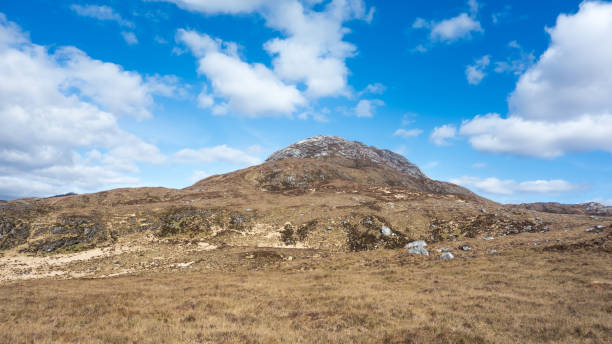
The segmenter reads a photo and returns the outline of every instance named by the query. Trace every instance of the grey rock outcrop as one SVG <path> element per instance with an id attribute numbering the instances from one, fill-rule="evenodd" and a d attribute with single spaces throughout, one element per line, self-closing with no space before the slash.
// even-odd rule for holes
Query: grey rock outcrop
<path id="1" fill-rule="evenodd" d="M 332 158 L 341 158 L 355 163 L 356 167 L 363 166 L 386 166 L 406 175 L 417 178 L 427 178 L 417 166 L 411 163 L 401 155 L 387 150 L 383 150 L 371 146 L 367 146 L 361 142 L 351 141 L 335 136 L 330 136 L 320 135 L 306 139 L 300 141 L 271 155 L 265 162 L 278 161 L 289 158 L 308 159 L 306 158 L 324 160 Z"/>

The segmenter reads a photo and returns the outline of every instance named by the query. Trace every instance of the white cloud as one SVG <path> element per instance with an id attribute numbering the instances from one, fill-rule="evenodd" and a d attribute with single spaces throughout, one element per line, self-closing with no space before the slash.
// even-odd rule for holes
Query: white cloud
<path id="1" fill-rule="evenodd" d="M 430 140 L 436 145 L 440 146 L 449 145 L 448 139 L 456 138 L 457 130 L 454 126 L 450 125 L 442 125 L 444 126 L 434 128 L 434 130 L 430 136 Z"/>
<path id="2" fill-rule="evenodd" d="M 295 86 L 285 84 L 270 70 L 262 64 L 249 64 L 241 60 L 237 53 L 237 46 L 233 43 L 227 43 L 218 39 L 214 39 L 207 35 L 180 29 L 177 34 L 177 40 L 187 45 L 199 60 L 198 72 L 206 76 L 212 86 L 214 96 L 218 98 L 227 99 L 227 103 L 217 104 L 215 110 L 217 114 L 223 114 L 231 109 L 239 114 L 253 117 L 265 115 L 290 114 L 296 111 L 297 107 L 305 104 L 305 100 Z M 199 98 L 200 106 L 204 105 L 209 107 L 212 105 L 210 95 L 206 93 Z"/>
<path id="3" fill-rule="evenodd" d="M 522 194 L 555 194 L 579 190 L 579 186 L 563 180 L 541 180 L 518 182 L 511 180 L 501 180 L 497 178 L 460 177 L 455 179 L 450 180 L 451 183 L 458 184 L 476 191 L 490 194 L 503 195 L 513 195 L 517 193 Z"/>
<path id="4" fill-rule="evenodd" d="M 145 77 L 145 84 L 148 91 L 152 94 L 158 95 L 169 98 L 186 98 L 189 92 L 188 87 L 183 85 L 178 77 L 173 75 L 161 75 L 158 74 L 154 75 Z"/>
<path id="5" fill-rule="evenodd" d="M 127 32 L 123 31 L 125 32 L 121 32 L 122 36 L 127 44 L 129 45 L 133 45 L 138 44 L 138 39 L 136 35 L 132 32 Z"/>
<path id="6" fill-rule="evenodd" d="M 182 8 L 207 14 L 236 14 L 257 13 L 263 17 L 267 26 L 281 33 L 284 37 L 276 37 L 264 43 L 264 48 L 272 57 L 272 71 L 261 64 L 253 64 L 260 74 L 267 74 L 265 79 L 269 81 L 273 77 L 286 88 L 304 89 L 303 94 L 293 97 L 290 106 L 284 105 L 272 111 L 289 113 L 294 111 L 296 105 L 304 105 L 307 99 L 334 96 L 347 96 L 351 93 L 347 85 L 348 70 L 345 61 L 357 53 L 357 48 L 343 39 L 349 31 L 343 23 L 356 19 L 368 22 L 372 20 L 374 8 L 367 9 L 363 0 L 333 0 L 324 4 L 320 1 L 277 0 L 273 1 L 249 1 L 165 0 L 176 4 Z M 257 111 L 249 111 L 253 117 L 268 110 L 255 109 Z M 268 85 L 261 85 L 257 88 L 263 88 Z M 260 81 L 259 77 L 252 81 Z M 213 90 L 217 92 L 213 82 Z"/>
<path id="7" fill-rule="evenodd" d="M 298 115 L 297 114 L 297 118 L 303 120 L 312 119 L 317 122 L 324 123 L 330 122 L 328 116 L 331 112 L 328 108 L 324 108 L 319 111 L 308 110 L 303 112 Z"/>
<path id="8" fill-rule="evenodd" d="M 267 0 L 162 0 L 169 2 L 174 3 L 183 9 L 210 14 L 218 14 L 220 13 L 229 14 L 250 13 L 261 8 L 271 1 Z"/>
<path id="9" fill-rule="evenodd" d="M 464 38 L 469 38 L 472 32 L 481 32 L 485 31 L 481 27 L 480 23 L 465 13 L 463 13 L 453 18 L 447 19 L 433 25 L 430 35 L 431 39 L 446 42 L 452 42 Z"/>
<path id="10" fill-rule="evenodd" d="M 342 40 L 347 31 L 343 26 L 344 22 L 353 19 L 367 19 L 366 9 L 362 0 L 332 0 L 323 11 L 313 11 L 297 0 L 279 1 L 267 9 L 266 18 L 267 25 L 286 34 L 286 38 L 276 38 L 269 41 L 263 46 L 274 57 L 272 63 L 277 74 L 287 81 L 305 83 L 307 88 L 306 93 L 312 97 L 334 96 L 348 94 L 346 87 L 348 74 L 348 69 L 345 63 L 346 59 L 356 54 L 356 47 Z"/>
<path id="11" fill-rule="evenodd" d="M 403 129 L 399 128 L 394 134 L 394 136 L 399 136 L 405 138 L 410 138 L 418 136 L 423 133 L 423 130 L 419 129 Z"/>
<path id="12" fill-rule="evenodd" d="M 7 21 L 4 15 L 0 14 L 0 80 L 0 138 L 0 194 L 13 196 L 41 196 L 69 191 L 91 191 L 103 185 L 107 187 L 138 181 L 133 177 L 124 174 L 138 171 L 137 163 L 160 163 L 164 161 L 164 157 L 155 146 L 121 129 L 116 121 L 119 114 L 143 118 L 150 117 L 149 107 L 153 106 L 152 90 L 139 74 L 125 71 L 120 66 L 92 59 L 83 52 L 73 47 L 59 47 L 52 54 L 44 47 L 31 43 L 28 37 L 14 24 Z"/>
<path id="13" fill-rule="evenodd" d="M 359 101 L 354 110 L 354 114 L 358 117 L 367 117 L 365 118 L 373 117 L 376 110 L 376 107 L 383 106 L 384 102 L 380 100 L 376 99 L 368 100 L 364 99 Z"/>
<path id="14" fill-rule="evenodd" d="M 465 70 L 467 80 L 469 84 L 473 85 L 477 85 L 483 80 L 486 75 L 485 69 L 489 66 L 490 62 L 490 55 L 486 55 L 481 58 L 475 61 L 475 63 L 466 67 L 466 72 Z"/>
<path id="15" fill-rule="evenodd" d="M 130 27 L 134 27 L 134 24 L 132 22 L 125 20 L 109 6 L 87 5 L 82 5 L 74 4 L 70 6 L 73 11 L 79 15 L 84 17 L 88 17 L 104 21 L 114 21 L 118 23 L 123 26 Z"/>
<path id="16" fill-rule="evenodd" d="M 483 32 L 484 31 L 480 23 L 476 18 L 479 6 L 477 2 L 473 0 L 468 0 L 469 13 L 463 13 L 451 18 L 439 21 L 428 21 L 422 18 L 417 18 L 413 24 L 412 27 L 416 29 L 425 29 L 429 30 L 429 37 L 432 42 L 440 42 L 451 43 L 461 39 L 471 38 L 472 33 Z M 416 50 L 423 53 L 426 49 L 421 45 L 419 45 Z"/>
<path id="17" fill-rule="evenodd" d="M 418 114 L 410 112 L 403 114 L 401 125 L 402 123 L 402 126 L 407 126 L 415 122 L 415 120 L 414 118 L 418 117 Z"/>
<path id="18" fill-rule="evenodd" d="M 202 148 L 197 150 L 191 149 L 184 149 L 174 154 L 174 159 L 179 162 L 186 163 L 202 163 L 221 162 L 245 165 L 254 165 L 260 163 L 260 159 L 252 154 L 252 148 L 249 153 L 233 148 L 229 147 L 226 145 L 217 146 L 208 148 Z"/>
<path id="19" fill-rule="evenodd" d="M 526 70 L 533 65 L 535 60 L 535 56 L 531 53 L 526 52 L 516 41 L 512 41 L 507 45 L 511 48 L 514 49 L 516 53 L 505 61 L 501 61 L 495 62 L 495 66 L 494 71 L 497 73 L 512 73 L 516 75 L 520 75 Z"/>
<path id="20" fill-rule="evenodd" d="M 540 157 L 556 157 L 568 152 L 599 150 L 612 151 L 612 67 L 612 3 L 585 0 L 580 6 L 578 13 L 570 15 L 560 15 L 555 26 L 547 29 L 551 39 L 550 47 L 540 56 L 538 62 L 521 75 L 515 89 L 509 97 L 509 116 L 504 118 L 498 114 L 479 116 L 462 124 L 460 133 L 467 136 L 474 148 L 495 153 L 510 153 Z"/>
<path id="21" fill-rule="evenodd" d="M 378 95 L 382 94 L 386 91 L 386 87 L 383 84 L 379 83 L 375 83 L 371 84 L 368 84 L 364 89 L 357 93 L 358 96 L 361 96 L 365 94 L 378 94 Z"/>
<path id="22" fill-rule="evenodd" d="M 504 118 L 497 114 L 489 114 L 484 116 L 477 116 L 471 120 L 464 122 L 459 130 L 461 134 L 469 137 L 469 141 L 473 147 L 479 150 L 495 153 L 511 153 L 521 155 L 548 158 L 558 157 L 568 151 L 579 152 L 600 149 L 612 152 L 612 115 L 584 115 L 574 119 L 557 122 L 551 121 L 526 119 L 516 116 Z"/>

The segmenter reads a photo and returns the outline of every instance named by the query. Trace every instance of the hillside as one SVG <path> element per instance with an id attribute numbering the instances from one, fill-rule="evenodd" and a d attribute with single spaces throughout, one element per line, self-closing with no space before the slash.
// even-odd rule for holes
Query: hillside
<path id="1" fill-rule="evenodd" d="M 507 343 L 602 343 L 612 335 L 610 312 L 612 218 L 601 216 L 534 211 L 528 206 L 506 206 L 487 200 L 459 186 L 430 179 L 401 155 L 339 138 L 320 136 L 298 142 L 278 152 L 262 164 L 223 175 L 211 176 L 183 190 L 160 188 L 129 188 L 82 195 L 65 195 L 44 199 L 21 199 L 0 204 L 0 338 L 0 342 L 23 342 L 22 338 L 44 338 L 43 342 L 151 342 L 258 343 L 262 342 Z"/>
<path id="2" fill-rule="evenodd" d="M 301 141 L 275 153 L 263 164 L 227 174 L 210 177 L 182 190 L 159 188 L 120 189 L 85 195 L 69 195 L 44 199 L 24 199 L 1 204 L 0 249 L 16 249 L 20 252 L 74 252 L 112 244 L 121 237 L 134 234 L 159 238 L 178 236 L 196 238 L 218 245 L 297 247 L 351 251 L 402 247 L 411 240 L 425 239 L 430 241 L 506 233 L 544 230 L 555 219 L 535 216 L 528 211 L 512 210 L 478 196 L 459 186 L 429 179 L 416 166 L 398 154 L 335 137 L 319 136 Z M 381 227 L 389 227 L 390 233 L 382 234 Z"/>

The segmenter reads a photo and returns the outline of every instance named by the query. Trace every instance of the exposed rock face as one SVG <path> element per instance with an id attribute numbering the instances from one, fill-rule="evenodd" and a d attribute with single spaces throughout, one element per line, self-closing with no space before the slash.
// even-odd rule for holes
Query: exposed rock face
<path id="1" fill-rule="evenodd" d="M 25 243 L 30 233 L 30 228 L 28 224 L 18 219 L 6 216 L 2 216 L 0 219 L 0 250 L 10 248 Z"/>
<path id="2" fill-rule="evenodd" d="M 340 179 L 370 185 L 398 186 L 408 188 L 413 190 L 437 194 L 459 194 L 471 197 L 477 197 L 472 192 L 462 187 L 449 183 L 437 181 L 430 179 L 415 165 L 399 154 L 389 151 L 367 146 L 360 142 L 351 141 L 338 137 L 321 135 L 300 141 L 271 155 L 262 166 L 260 184 L 267 190 L 285 190 L 293 188 L 307 188 L 314 187 L 333 179 Z M 286 162 L 291 166 L 280 166 Z M 271 167 L 269 171 L 264 169 Z"/>
<path id="3" fill-rule="evenodd" d="M 335 160 L 339 158 L 353 167 L 377 167 L 386 166 L 408 176 L 421 179 L 426 177 L 417 166 L 411 163 L 404 157 L 396 153 L 386 150 L 382 150 L 371 146 L 367 146 L 361 142 L 349 141 L 340 137 L 319 135 L 314 137 L 303 140 L 296 143 L 271 155 L 266 161 L 269 162 L 278 161 L 290 158 L 306 159 Z"/>

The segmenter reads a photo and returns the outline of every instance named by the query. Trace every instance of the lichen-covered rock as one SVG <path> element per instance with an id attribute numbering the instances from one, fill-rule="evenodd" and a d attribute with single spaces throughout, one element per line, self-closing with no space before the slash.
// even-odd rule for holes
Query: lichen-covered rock
<path id="1" fill-rule="evenodd" d="M 48 228 L 37 231 L 36 237 L 42 236 L 42 239 L 31 242 L 24 251 L 31 252 L 43 252 L 48 253 L 63 250 L 69 252 L 79 251 L 85 249 L 93 247 L 98 243 L 104 242 L 109 239 L 110 235 L 106 229 L 106 226 L 102 220 L 95 216 L 71 215 L 65 215 L 58 218 L 56 223 Z"/>
<path id="2" fill-rule="evenodd" d="M 380 248 L 393 249 L 403 247 L 408 241 L 403 233 L 393 230 L 391 225 L 382 217 L 372 215 L 363 217 L 358 223 L 347 221 L 342 222 L 343 228 L 347 234 L 347 243 L 349 251 L 359 251 L 372 250 Z M 387 226 L 389 235 L 386 235 L 382 229 Z"/>
<path id="3" fill-rule="evenodd" d="M 154 230 L 159 236 L 185 235 L 208 235 L 212 234 L 214 229 L 221 231 L 242 231 L 251 227 L 252 218 L 256 215 L 251 213 L 247 215 L 237 212 L 232 212 L 221 209 L 201 209 L 190 207 L 184 208 L 172 208 L 159 215 L 157 220 L 150 228 Z"/>
<path id="4" fill-rule="evenodd" d="M 425 178 L 425 176 L 416 165 L 411 163 L 401 155 L 387 150 L 383 150 L 373 147 L 367 146 L 360 142 L 350 141 L 339 137 L 319 135 L 314 137 L 303 140 L 273 154 L 266 160 L 267 162 L 283 160 L 289 158 L 295 158 L 304 159 L 308 158 L 317 159 L 327 159 L 337 157 L 351 161 L 357 164 L 375 166 L 386 166 L 409 176 L 420 178 Z"/>
<path id="5" fill-rule="evenodd" d="M 30 228 L 29 224 L 18 219 L 12 217 L 6 216 L 2 216 L 0 219 L 0 250 L 4 250 L 13 248 L 26 242 L 30 234 Z"/>

